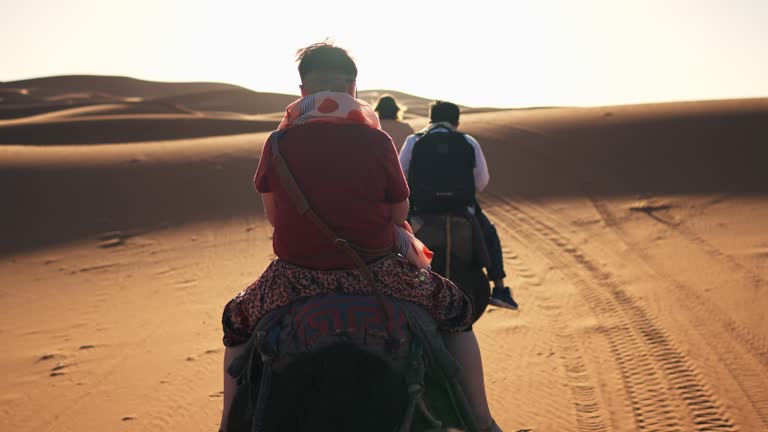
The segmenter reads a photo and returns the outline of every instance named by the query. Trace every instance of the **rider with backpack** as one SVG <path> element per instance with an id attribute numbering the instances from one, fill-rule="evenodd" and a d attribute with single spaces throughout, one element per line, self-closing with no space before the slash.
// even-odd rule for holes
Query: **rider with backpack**
<path id="1" fill-rule="evenodd" d="M 487 270 L 488 278 L 495 283 L 489 302 L 496 306 L 514 309 L 519 308 L 509 288 L 504 286 L 505 273 L 500 240 L 495 228 L 477 203 L 475 196 L 476 192 L 481 192 L 489 183 L 489 174 L 485 158 L 479 144 L 472 136 L 458 131 L 460 110 L 458 106 L 449 102 L 437 101 L 430 106 L 430 124 L 423 130 L 407 137 L 399 156 L 400 163 L 407 178 L 411 191 L 410 202 L 412 213 L 435 213 L 448 212 L 465 207 L 469 213 L 474 215 L 481 228 L 490 260 Z"/>

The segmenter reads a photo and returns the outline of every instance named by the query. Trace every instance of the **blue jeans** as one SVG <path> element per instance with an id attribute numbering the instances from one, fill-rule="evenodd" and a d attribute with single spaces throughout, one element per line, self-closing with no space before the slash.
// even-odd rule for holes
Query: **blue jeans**
<path id="1" fill-rule="evenodd" d="M 494 226 L 491 222 L 478 206 L 476 206 L 475 216 L 483 233 L 490 260 L 490 265 L 487 269 L 488 279 L 492 281 L 505 278 L 506 276 L 502 254 L 502 250 L 500 240 L 497 232 Z"/>

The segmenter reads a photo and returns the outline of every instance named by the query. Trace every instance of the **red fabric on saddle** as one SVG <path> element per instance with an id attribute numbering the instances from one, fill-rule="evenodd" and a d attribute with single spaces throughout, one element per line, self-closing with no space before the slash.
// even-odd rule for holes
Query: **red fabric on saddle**
<path id="1" fill-rule="evenodd" d="M 294 305 L 289 313 L 292 317 L 293 326 L 299 338 L 310 348 L 318 338 L 325 336 L 334 336 L 340 333 L 358 333 L 358 335 L 378 335 L 384 337 L 390 336 L 398 340 L 404 339 L 408 331 L 406 318 L 403 312 L 387 299 L 381 299 L 393 320 L 388 321 L 377 298 L 373 296 L 328 296 L 309 299 L 306 303 Z"/>

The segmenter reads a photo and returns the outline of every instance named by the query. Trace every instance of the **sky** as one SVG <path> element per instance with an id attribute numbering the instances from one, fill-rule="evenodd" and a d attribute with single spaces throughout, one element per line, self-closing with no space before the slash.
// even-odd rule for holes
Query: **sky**
<path id="1" fill-rule="evenodd" d="M 0 81 L 73 74 L 117 75 L 157 81 L 212 81 L 236 84 L 256 91 L 299 94 L 295 55 L 298 48 L 329 38 L 349 51 L 359 66 L 358 88 L 395 90 L 433 99 L 442 99 L 469 106 L 510 107 L 568 105 L 589 106 L 668 101 L 755 97 L 768 97 L 768 0 L 473 0 L 469 1 L 391 0 L 381 2 L 338 0 L 0 0 Z"/>

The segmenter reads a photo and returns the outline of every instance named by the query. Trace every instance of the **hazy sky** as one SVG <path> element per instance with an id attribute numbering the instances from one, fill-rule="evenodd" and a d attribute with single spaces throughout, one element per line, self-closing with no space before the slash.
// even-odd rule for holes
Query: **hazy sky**
<path id="1" fill-rule="evenodd" d="M 349 50 L 359 65 L 359 89 L 392 89 L 430 98 L 439 98 L 471 106 L 596 105 L 677 100 L 768 96 L 768 0 L 491 0 L 453 1 L 391 0 L 382 2 L 334 0 L 0 0 L 0 81 L 64 74 L 119 75 L 158 81 L 214 81 L 235 83 L 257 91 L 298 94 L 298 76 L 294 59 L 296 49 L 328 37 Z"/>

